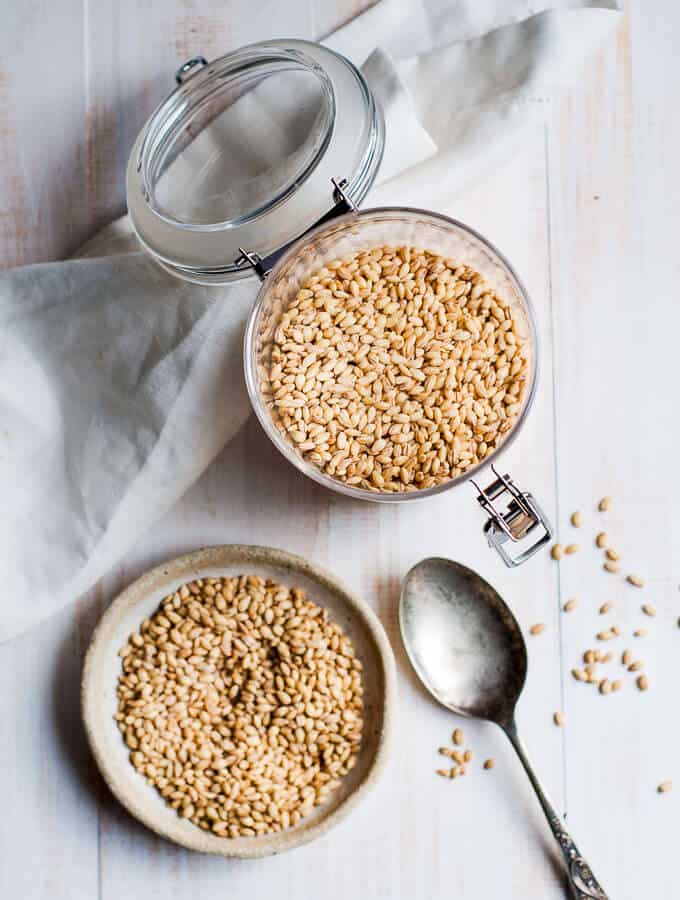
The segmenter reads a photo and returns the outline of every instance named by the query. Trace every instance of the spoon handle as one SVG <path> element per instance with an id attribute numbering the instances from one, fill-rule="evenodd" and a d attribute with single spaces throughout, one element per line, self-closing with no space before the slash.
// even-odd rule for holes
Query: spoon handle
<path id="1" fill-rule="evenodd" d="M 527 774 L 542 807 L 555 838 L 559 845 L 567 867 L 569 886 L 575 900 L 608 900 L 607 896 L 595 877 L 590 867 L 580 853 L 573 840 L 564 827 L 561 820 L 547 796 L 529 760 L 524 746 L 517 731 L 516 725 L 513 720 L 504 730 L 515 750 Z"/>

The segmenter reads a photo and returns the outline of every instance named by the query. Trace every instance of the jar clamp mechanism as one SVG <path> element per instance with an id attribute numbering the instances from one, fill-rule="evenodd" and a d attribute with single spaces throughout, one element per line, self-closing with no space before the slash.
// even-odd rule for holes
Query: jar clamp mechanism
<path id="1" fill-rule="evenodd" d="M 345 177 L 339 181 L 332 177 L 334 206 L 311 227 L 317 227 L 326 223 L 337 217 L 356 210 L 356 206 L 347 192 L 348 181 Z M 261 280 L 265 278 L 277 261 L 289 248 L 289 243 L 264 258 L 252 251 L 239 247 L 240 254 L 235 261 L 235 265 L 241 267 L 249 264 Z"/>
<path id="2" fill-rule="evenodd" d="M 509 475 L 501 475 L 492 464 L 491 469 L 497 478 L 484 490 L 472 479 L 472 483 L 478 492 L 477 500 L 490 517 L 483 528 L 489 545 L 496 549 L 507 567 L 515 567 L 520 565 L 532 556 L 545 544 L 551 540 L 553 533 L 551 524 L 531 494 L 519 490 Z M 509 542 L 517 545 L 531 535 L 536 528 L 540 528 L 540 537 L 516 555 L 511 555 L 505 545 Z M 503 512 L 493 502 L 505 494 L 509 494 L 507 509 Z"/>

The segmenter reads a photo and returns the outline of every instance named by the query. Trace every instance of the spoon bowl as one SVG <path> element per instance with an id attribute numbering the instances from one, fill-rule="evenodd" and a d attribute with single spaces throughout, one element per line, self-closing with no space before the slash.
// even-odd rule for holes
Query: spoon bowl
<path id="1" fill-rule="evenodd" d="M 489 720 L 500 726 L 512 744 L 527 774 L 562 853 L 567 870 L 568 885 L 575 900 L 608 900 L 606 895 L 557 814 L 533 769 L 517 730 L 514 712 L 527 675 L 527 650 L 520 628 L 514 616 L 495 589 L 475 572 L 459 563 L 439 558 L 429 558 L 417 564 L 406 575 L 402 588 L 399 612 L 402 637 L 408 655 L 419 677 L 432 696 L 448 709 L 465 716 Z"/>
<path id="2" fill-rule="evenodd" d="M 504 725 L 512 720 L 515 705 L 522 691 L 527 671 L 527 655 L 525 642 L 515 617 L 494 588 L 480 576 L 461 564 L 443 558 L 429 558 L 411 569 L 404 580 L 400 604 L 400 621 L 403 640 L 411 662 L 424 685 L 441 704 L 458 714 L 485 719 Z"/>

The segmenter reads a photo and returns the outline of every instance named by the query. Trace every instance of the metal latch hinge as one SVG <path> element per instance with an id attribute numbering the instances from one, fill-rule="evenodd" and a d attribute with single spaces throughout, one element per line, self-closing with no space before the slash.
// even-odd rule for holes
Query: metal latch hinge
<path id="1" fill-rule="evenodd" d="M 509 475 L 502 475 L 491 465 L 495 480 L 484 490 L 472 479 L 472 483 L 478 492 L 477 501 L 490 516 L 483 529 L 490 547 L 494 547 L 508 567 L 518 566 L 527 560 L 552 538 L 553 532 L 551 524 L 531 494 L 519 490 Z M 532 536 L 536 528 L 540 529 L 537 539 L 517 555 L 511 555 L 508 551 L 506 545 L 517 544 Z M 493 503 L 505 494 L 509 494 L 506 511 L 502 511 Z"/>
<path id="2" fill-rule="evenodd" d="M 183 65 L 178 68 L 175 74 L 175 78 L 176 84 L 180 86 L 184 83 L 185 77 L 189 75 L 198 66 L 204 67 L 208 65 L 208 63 L 205 57 L 199 55 L 186 61 Z"/>
<path id="3" fill-rule="evenodd" d="M 235 265 L 242 267 L 249 264 L 262 281 L 291 244 L 288 244 L 264 258 L 255 252 L 239 247 L 239 255 L 235 261 Z M 311 227 L 317 227 L 339 216 L 355 210 L 356 207 L 347 190 L 348 186 L 347 179 L 338 180 L 332 178 L 334 206 Z"/>

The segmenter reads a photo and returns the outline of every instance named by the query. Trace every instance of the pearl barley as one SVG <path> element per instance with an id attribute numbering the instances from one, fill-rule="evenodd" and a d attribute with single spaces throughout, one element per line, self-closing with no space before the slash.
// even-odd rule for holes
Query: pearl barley
<path id="1" fill-rule="evenodd" d="M 305 458 L 331 476 L 351 486 L 378 493 L 398 493 L 434 487 L 456 477 L 484 460 L 506 439 L 523 407 L 529 372 L 529 355 L 511 308 L 474 269 L 431 252 L 410 246 L 377 246 L 331 262 L 308 276 L 286 309 L 274 333 L 269 374 L 269 401 L 278 427 L 286 433 Z"/>
<path id="2" fill-rule="evenodd" d="M 303 592 L 258 577 L 203 578 L 186 584 L 168 597 L 121 650 L 122 670 L 118 683 L 118 711 L 115 716 L 135 767 L 179 815 L 205 830 L 227 839 L 270 833 L 292 826 L 326 800 L 354 764 L 362 736 L 362 668 L 346 635 L 324 610 L 306 598 Z"/>

